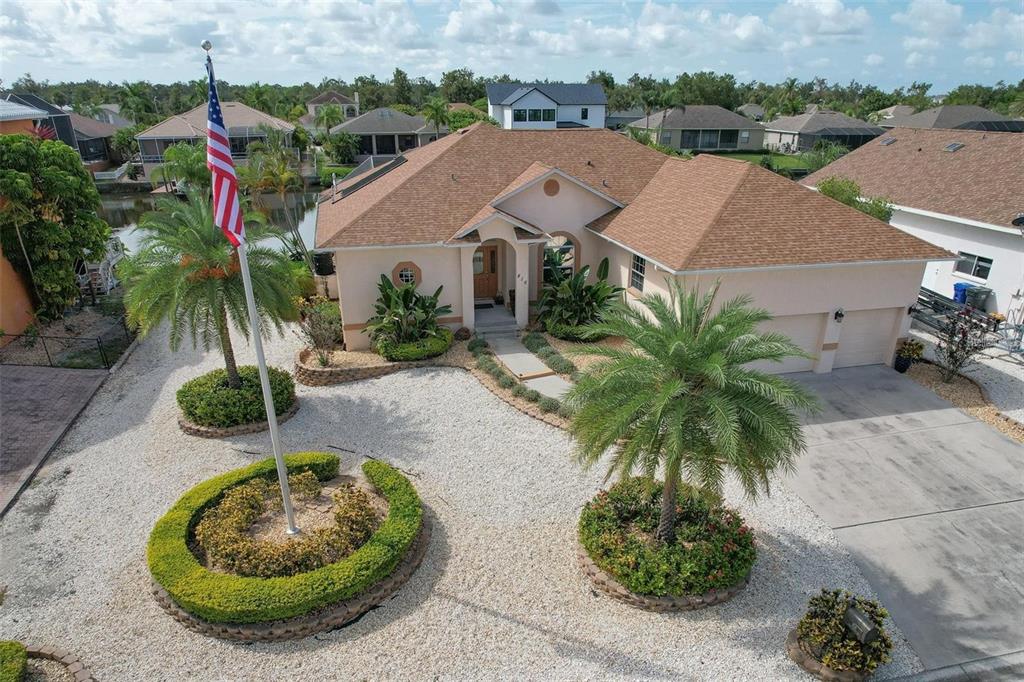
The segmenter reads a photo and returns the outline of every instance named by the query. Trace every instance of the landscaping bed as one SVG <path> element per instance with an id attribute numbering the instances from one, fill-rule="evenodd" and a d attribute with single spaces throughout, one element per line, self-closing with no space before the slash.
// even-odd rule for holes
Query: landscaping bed
<path id="1" fill-rule="evenodd" d="M 1024 443 L 1024 425 L 1004 416 L 988 398 L 982 388 L 973 380 L 961 375 L 956 376 L 950 383 L 943 382 L 938 367 L 930 362 L 915 362 L 905 374 L 915 382 L 931 390 L 937 395 L 974 417 L 992 426 L 1017 442 Z"/>
<path id="2" fill-rule="evenodd" d="M 226 370 L 217 369 L 187 382 L 176 392 L 177 400 L 181 413 L 178 425 L 188 434 L 203 437 L 222 437 L 262 431 L 268 428 L 265 405 L 258 371 L 255 366 L 245 366 L 237 368 L 242 387 L 235 389 L 228 385 Z M 294 383 L 289 372 L 275 367 L 268 367 L 269 382 L 278 421 L 282 422 L 292 417 L 298 409 Z"/>
<path id="3" fill-rule="evenodd" d="M 392 595 L 421 562 L 430 535 L 418 495 L 406 477 L 382 461 L 367 461 L 362 467 L 363 475 L 382 500 L 372 503 L 366 490 L 336 484 L 335 523 L 324 519 L 319 485 L 337 478 L 339 459 L 333 454 L 310 452 L 285 456 L 290 480 L 294 477 L 293 498 L 309 498 L 313 502 L 299 514 L 308 526 L 303 534 L 287 537 L 277 535 L 281 519 L 265 518 L 259 499 L 275 500 L 276 470 L 273 458 L 207 480 L 189 491 L 158 521 L 151 534 L 147 553 L 155 597 L 170 614 L 191 629 L 212 636 L 249 641 L 291 639 L 344 625 Z M 301 490 L 305 484 L 317 488 L 317 494 Z"/>

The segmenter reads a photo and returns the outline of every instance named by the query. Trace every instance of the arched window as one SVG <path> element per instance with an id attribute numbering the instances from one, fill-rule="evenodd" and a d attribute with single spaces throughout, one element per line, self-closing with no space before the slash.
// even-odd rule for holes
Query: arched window
<path id="1" fill-rule="evenodd" d="M 401 286 L 411 284 L 417 287 L 422 280 L 422 274 L 421 270 L 415 263 L 408 261 L 397 263 L 392 272 L 392 281 L 397 286 Z"/>

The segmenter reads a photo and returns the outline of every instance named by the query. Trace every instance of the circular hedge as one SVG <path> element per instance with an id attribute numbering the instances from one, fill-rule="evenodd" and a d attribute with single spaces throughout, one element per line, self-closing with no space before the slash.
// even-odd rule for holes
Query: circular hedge
<path id="1" fill-rule="evenodd" d="M 753 535 L 738 514 L 724 507 L 714 506 L 680 493 L 677 497 L 676 541 L 665 544 L 651 542 L 660 518 L 662 483 L 649 478 L 628 478 L 603 491 L 584 506 L 579 523 L 579 542 L 594 563 L 634 594 L 681 597 L 703 595 L 711 591 L 731 588 L 745 581 L 756 558 Z"/>
<path id="2" fill-rule="evenodd" d="M 393 362 L 402 361 L 413 361 L 431 358 L 445 353 L 451 346 L 454 340 L 454 334 L 450 329 L 442 327 L 439 331 L 437 336 L 431 336 L 417 341 L 398 344 L 383 340 L 377 343 L 376 348 L 378 353 L 386 359 Z"/>
<path id="3" fill-rule="evenodd" d="M 210 623 L 258 624 L 301 616 L 366 592 L 395 571 L 419 535 L 424 522 L 422 505 L 416 491 L 406 477 L 390 466 L 378 461 L 368 461 L 362 465 L 363 473 L 389 503 L 388 515 L 370 538 L 353 553 L 338 561 L 314 570 L 290 576 L 269 578 L 246 577 L 213 571 L 203 566 L 190 548 L 194 528 L 205 511 L 218 503 L 227 489 L 258 477 L 276 480 L 275 460 L 270 459 L 212 478 L 192 488 L 156 523 L 148 542 L 147 561 L 153 578 L 179 607 L 190 614 Z M 338 472 L 339 457 L 329 453 L 307 452 L 287 455 L 285 459 L 290 474 L 312 471 L 321 482 L 334 478 Z"/>
<path id="4" fill-rule="evenodd" d="M 241 385 L 238 389 L 229 388 L 226 373 L 225 369 L 218 369 L 186 382 L 177 392 L 177 402 L 184 415 L 189 421 L 202 426 L 223 428 L 266 421 L 266 412 L 258 370 L 255 366 L 243 366 L 238 368 Z M 279 417 L 287 412 L 296 400 L 294 380 L 287 371 L 273 367 L 268 367 L 269 380 L 276 413 Z"/>

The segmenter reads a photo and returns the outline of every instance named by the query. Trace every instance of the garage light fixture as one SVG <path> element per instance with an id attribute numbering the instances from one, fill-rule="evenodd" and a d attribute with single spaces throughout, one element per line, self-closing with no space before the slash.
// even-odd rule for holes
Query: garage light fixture
<path id="1" fill-rule="evenodd" d="M 834 320 L 838 323 L 842 323 L 845 316 L 845 312 L 843 308 L 840 308 L 835 311 L 834 316 Z"/>
<path id="2" fill-rule="evenodd" d="M 879 631 L 869 616 L 861 610 L 853 606 L 849 606 L 845 611 L 843 620 L 845 625 L 857 639 L 859 642 L 867 644 L 875 640 L 879 637 Z"/>
<path id="3" fill-rule="evenodd" d="M 916 304 L 913 304 L 908 307 L 907 312 L 908 315 L 912 315 L 918 312 L 920 310 L 919 309 Z"/>

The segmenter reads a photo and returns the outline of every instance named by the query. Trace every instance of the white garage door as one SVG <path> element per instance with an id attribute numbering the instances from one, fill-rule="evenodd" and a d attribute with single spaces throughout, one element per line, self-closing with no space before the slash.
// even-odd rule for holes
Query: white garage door
<path id="1" fill-rule="evenodd" d="M 778 332 L 786 335 L 796 344 L 813 357 L 809 358 L 790 358 L 781 363 L 767 362 L 752 363 L 751 367 L 765 372 L 778 373 L 804 371 L 811 371 L 820 351 L 821 336 L 825 320 L 825 314 L 807 314 L 809 315 L 780 316 L 761 325 L 762 331 L 769 331 Z"/>
<path id="2" fill-rule="evenodd" d="M 847 312 L 841 325 L 839 344 L 834 363 L 834 368 L 886 363 L 890 340 L 898 311 L 902 312 L 903 308 L 888 308 L 882 309 L 853 311 Z"/>

